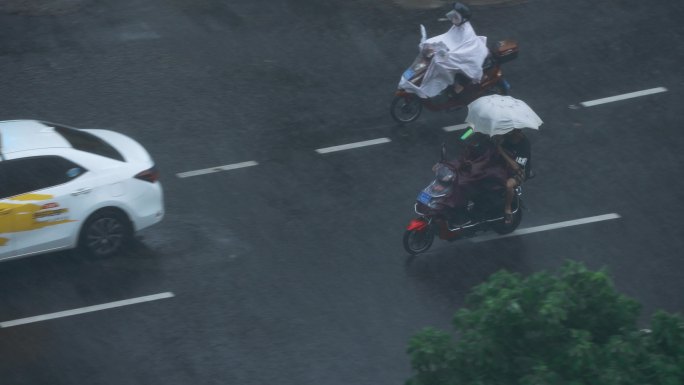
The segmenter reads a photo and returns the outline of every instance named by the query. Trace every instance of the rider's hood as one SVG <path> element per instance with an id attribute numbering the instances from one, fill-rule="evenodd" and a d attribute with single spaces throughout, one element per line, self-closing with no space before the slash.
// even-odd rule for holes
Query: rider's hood
<path id="1" fill-rule="evenodd" d="M 437 95 L 448 86 L 452 84 L 456 73 L 463 73 L 477 84 L 483 76 L 482 65 L 489 52 L 486 43 L 486 37 L 477 35 L 468 21 L 460 26 L 452 26 L 446 33 L 430 38 L 419 44 L 421 53 L 427 43 L 436 52 L 426 71 L 420 86 L 416 86 L 402 76 L 399 83 L 399 87 L 424 98 L 433 97 Z"/>
<path id="2" fill-rule="evenodd" d="M 467 22 L 459 26 L 454 25 L 445 33 L 428 39 L 422 44 L 435 44 L 440 42 L 446 45 L 449 51 L 460 50 L 464 44 L 478 44 L 475 41 L 478 37 L 475 32 L 470 23 Z"/>

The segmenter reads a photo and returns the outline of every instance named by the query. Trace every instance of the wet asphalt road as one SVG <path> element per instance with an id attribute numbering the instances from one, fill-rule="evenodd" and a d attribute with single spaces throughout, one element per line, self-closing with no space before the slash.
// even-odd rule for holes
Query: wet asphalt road
<path id="1" fill-rule="evenodd" d="M 515 97 L 525 100 L 546 121 L 539 132 L 531 133 L 537 177 L 525 186 L 526 210 L 522 228 L 611 213 L 620 214 L 620 219 L 480 243 L 436 241 L 430 253 L 408 259 L 400 243 L 416 194 L 428 183 L 443 140 L 452 151 L 458 135 L 441 128 L 462 123 L 466 112 L 427 113 L 407 129 L 397 130 L 387 111 L 398 77 L 415 56 L 419 23 L 425 23 L 431 36 L 445 30 L 441 10 L 411 10 L 386 2 L 289 0 L 278 4 L 248 1 L 88 1 L 64 14 L 0 15 L 0 119 L 35 118 L 77 126 L 113 129 L 134 137 L 148 149 L 161 169 L 168 213 L 163 223 L 142 233 L 143 239 L 127 254 L 107 260 L 89 260 L 75 253 L 65 252 L 0 263 L 0 322 L 163 292 L 174 292 L 174 298 L 9 328 L 0 329 L 1 384 L 401 384 L 411 373 L 405 348 L 409 337 L 425 325 L 446 328 L 468 290 L 501 268 L 527 273 L 560 266 L 567 259 L 583 261 L 592 268 L 607 267 L 620 290 L 643 303 L 645 318 L 655 310 L 681 311 L 684 306 L 683 170 L 681 100 L 684 78 L 681 66 L 684 6 L 678 3 L 533 1 L 505 7 L 475 7 L 474 28 L 491 39 L 516 38 L 521 44 L 521 57 L 503 67 Z M 663 86 L 667 92 L 585 108 L 568 108 L 585 101 Z M 177 173 L 246 161 L 257 161 L 259 166 L 180 179 Z M 315 149 L 384 137 L 389 143 L 321 155 Z"/>

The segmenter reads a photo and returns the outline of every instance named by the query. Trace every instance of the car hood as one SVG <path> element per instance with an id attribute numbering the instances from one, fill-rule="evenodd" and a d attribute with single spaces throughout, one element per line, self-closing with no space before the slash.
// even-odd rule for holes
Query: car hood
<path id="1" fill-rule="evenodd" d="M 135 140 L 127 136 L 114 131 L 99 129 L 81 129 L 102 139 L 114 147 L 118 151 L 119 151 L 128 163 L 139 163 L 148 166 L 152 166 L 154 163 L 151 157 L 145 148 Z"/>

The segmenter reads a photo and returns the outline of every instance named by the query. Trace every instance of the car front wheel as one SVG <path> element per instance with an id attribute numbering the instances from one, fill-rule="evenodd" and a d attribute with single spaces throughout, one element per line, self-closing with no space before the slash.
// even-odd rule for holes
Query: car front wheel
<path id="1" fill-rule="evenodd" d="M 106 209 L 94 213 L 86 222 L 82 229 L 79 241 L 79 247 L 91 256 L 99 258 L 104 258 L 112 256 L 121 251 L 128 243 L 131 237 L 131 226 L 124 214 L 114 210 Z"/>

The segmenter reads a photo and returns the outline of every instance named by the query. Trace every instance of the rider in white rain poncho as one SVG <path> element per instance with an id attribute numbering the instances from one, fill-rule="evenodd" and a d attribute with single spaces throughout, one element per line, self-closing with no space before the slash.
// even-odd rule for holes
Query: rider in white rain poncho
<path id="1" fill-rule="evenodd" d="M 457 75 L 465 75 L 472 83 L 479 83 L 483 75 L 482 65 L 489 53 L 486 43 L 486 36 L 477 36 L 469 21 L 471 13 L 468 7 L 462 3 L 456 2 L 453 9 L 445 15 L 454 23 L 450 30 L 443 34 L 421 41 L 418 48 L 423 52 L 433 51 L 435 54 L 419 87 L 402 77 L 399 83 L 399 88 L 414 93 L 423 98 L 435 97 L 448 86 L 453 84 Z"/>

